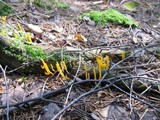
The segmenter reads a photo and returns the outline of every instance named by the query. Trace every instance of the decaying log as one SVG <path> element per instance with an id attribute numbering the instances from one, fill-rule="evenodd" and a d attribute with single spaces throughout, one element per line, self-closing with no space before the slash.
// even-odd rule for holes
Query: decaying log
<path id="1" fill-rule="evenodd" d="M 23 56 L 23 51 L 20 49 L 14 46 L 10 42 L 10 40 L 2 36 L 0 36 L 0 52 L 1 50 L 0 59 L 0 64 L 4 66 L 8 66 L 8 68 L 9 70 L 17 69 L 17 71 L 17 72 L 25 74 L 36 74 L 34 73 L 40 74 L 44 74 L 44 70 L 40 68 L 42 63 L 41 63 L 40 59 L 38 60 L 31 60 L 27 62 L 22 60 L 19 60 L 16 56 L 16 55 L 20 55 Z M 114 49 L 106 49 L 102 51 L 101 49 L 85 50 L 78 49 L 74 49 L 68 48 L 66 46 L 65 51 L 70 52 L 76 54 L 80 52 L 84 53 L 83 54 L 83 60 L 95 60 L 95 57 L 100 53 L 105 55 L 106 54 L 120 54 L 121 52 L 120 50 Z M 153 88 L 157 90 L 158 90 L 158 85 L 159 84 L 146 81 L 139 82 L 135 81 L 134 80 L 135 88 L 136 89 L 138 89 L 145 90 L 149 84 L 152 84 Z M 51 59 L 48 59 L 48 65 L 50 62 L 54 63 L 59 60 L 59 61 L 61 60 L 60 55 L 61 57 L 61 53 L 60 49 L 62 48 L 57 48 L 58 52 L 59 50 L 58 57 L 60 57 L 55 61 Z M 47 51 L 53 53 L 55 52 L 55 48 L 51 47 L 53 46 L 48 46 L 48 48 L 42 47 L 45 51 L 46 53 Z M 72 74 L 74 75 L 78 68 L 72 68 L 71 73 Z M 111 71 L 112 76 L 106 76 L 108 77 L 112 77 L 117 76 Z M 79 74 L 81 75 L 80 77 L 85 79 L 85 73 L 83 74 Z M 93 78 L 93 70 L 89 71 L 92 78 Z M 80 69 L 80 72 L 84 72 L 83 68 L 83 64 Z M 124 83 L 120 81 L 119 86 L 124 86 Z M 21 67 L 18 70 L 17 68 Z M 75 60 L 78 60 L 78 56 L 77 59 Z M 129 83 L 126 84 L 130 84 L 130 81 Z M 70 57 L 73 58 L 73 56 Z M 98 70 L 97 73 L 98 75 Z M 106 72 L 105 70 L 104 73 Z M 144 83 L 145 85 L 142 84 Z"/>
<path id="2" fill-rule="evenodd" d="M 25 73 L 29 74 L 27 73 L 33 73 L 31 72 L 36 73 L 33 71 L 37 71 L 41 73 L 42 73 L 42 71 L 39 66 L 40 62 L 39 64 L 39 60 L 38 62 L 35 62 L 31 64 L 29 64 L 22 60 L 17 60 L 19 59 L 15 56 L 17 55 L 22 56 L 22 53 L 23 51 L 17 48 L 10 43 L 9 39 L 6 38 L 2 36 L 0 36 L 0 52 L 1 50 L 0 56 L 1 60 L 0 58 L 0 64 L 3 66 L 7 66 L 7 70 L 15 70 L 15 72 L 17 68 L 18 70 L 18 72 L 21 73 L 21 72 Z M 18 69 L 19 68 L 21 69 Z"/>
<path id="3" fill-rule="evenodd" d="M 22 59 L 20 59 L 16 56 L 20 56 L 21 58 L 25 57 L 23 58 L 27 57 L 23 55 L 23 50 L 22 48 L 18 46 L 14 46 L 11 41 L 10 39 L 14 39 L 12 38 L 8 38 L 1 36 L 0 37 L 0 52 L 1 50 L 0 59 L 1 57 L 0 61 L 1 65 L 6 66 L 8 66 L 8 69 L 11 70 L 16 69 L 22 66 L 23 66 L 22 68 L 17 71 L 22 72 L 25 74 L 28 73 L 42 73 L 43 71 L 40 67 L 41 64 L 40 59 L 35 60 L 32 60 L 32 58 L 26 61 Z M 86 49 L 84 53 L 82 49 L 78 49 L 70 47 L 67 47 L 62 50 L 67 51 L 66 53 L 71 53 L 76 55 L 74 56 L 78 55 L 78 53 L 82 52 L 83 54 L 82 58 L 83 57 L 88 60 L 94 60 L 95 62 L 95 58 L 99 53 L 104 54 L 110 53 L 115 54 L 119 54 L 116 49 L 116 52 L 115 49 L 110 49 L 101 51 L 101 49 L 98 50 L 94 49 L 92 50 Z M 61 60 L 61 48 L 57 47 L 53 47 L 52 45 L 40 45 L 38 44 L 37 46 L 35 45 L 36 48 L 38 45 L 38 47 L 43 49 L 47 55 L 53 54 L 58 51 L 59 52 L 55 55 L 57 60 L 55 61 Z M 51 59 L 53 58 L 48 58 L 48 61 L 51 62 L 55 63 L 56 62 Z M 75 57 L 75 61 L 78 61 L 78 57 Z M 73 59 L 73 55 L 72 57 L 71 55 L 69 59 Z M 34 45 L 32 46 L 33 48 L 34 46 Z M 16 42 L 16 39 L 15 40 Z"/>

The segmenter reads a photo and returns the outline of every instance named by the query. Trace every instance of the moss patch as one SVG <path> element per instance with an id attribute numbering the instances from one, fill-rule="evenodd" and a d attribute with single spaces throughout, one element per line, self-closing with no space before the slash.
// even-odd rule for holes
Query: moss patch
<path id="1" fill-rule="evenodd" d="M 84 13 L 83 12 L 82 17 L 86 16 L 90 17 L 90 19 L 94 21 L 96 24 L 100 24 L 104 25 L 109 22 L 114 22 L 112 23 L 119 24 L 125 26 L 129 26 L 138 27 L 138 25 L 135 21 L 130 18 L 129 18 L 123 14 L 118 11 L 114 9 L 108 9 L 110 10 L 102 11 L 91 11 L 88 13 Z"/>
<path id="2" fill-rule="evenodd" d="M 12 13 L 14 13 L 14 10 L 7 4 L 1 1 L 0 2 L 0 16 L 6 16 Z"/>
<path id="3" fill-rule="evenodd" d="M 56 7 L 57 8 L 61 8 L 59 9 L 65 10 L 69 8 L 69 5 L 65 3 L 58 0 L 34 0 L 33 3 L 38 6 L 42 8 L 45 8 L 46 10 L 50 10 Z"/>

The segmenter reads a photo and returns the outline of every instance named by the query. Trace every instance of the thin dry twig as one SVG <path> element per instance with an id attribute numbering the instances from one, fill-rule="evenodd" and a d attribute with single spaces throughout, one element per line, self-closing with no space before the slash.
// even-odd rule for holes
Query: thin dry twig
<path id="1" fill-rule="evenodd" d="M 80 70 L 81 65 L 82 61 L 82 57 L 80 56 L 83 54 L 79 53 L 79 61 L 78 68 L 74 77 L 73 82 L 74 83 L 78 75 L 78 73 Z M 68 100 L 72 89 L 73 88 L 73 84 L 71 84 L 71 85 L 68 92 L 65 103 L 64 102 L 64 107 L 68 104 Z M 60 116 L 60 118 L 61 118 L 61 117 Z"/>
<path id="2" fill-rule="evenodd" d="M 10 110 L 9 105 L 9 101 L 8 97 L 9 91 L 9 78 L 7 81 L 6 72 L 7 66 L 4 68 L 0 65 L 1 70 L 3 74 L 4 79 L 6 88 L 6 102 L 7 106 L 6 119 L 9 120 L 9 108 Z"/>
<path id="3" fill-rule="evenodd" d="M 130 93 L 128 93 L 120 88 L 121 87 L 116 86 L 115 83 L 122 80 L 126 80 L 135 78 L 140 77 L 142 76 L 131 76 L 129 77 L 117 79 L 113 82 L 112 82 L 108 80 L 107 81 L 107 82 L 111 83 L 103 87 L 101 87 L 97 89 L 92 89 L 89 91 L 82 94 L 71 102 L 59 112 L 50 120 L 55 120 L 56 119 L 65 111 L 75 103 L 79 100 L 88 95 L 95 93 L 99 91 L 107 88 L 111 86 L 113 86 L 122 92 L 128 95 L 129 97 L 130 95 Z M 138 100 L 152 107 L 157 111 L 160 112 L 159 109 L 158 109 L 152 104 L 150 104 L 146 101 L 142 99 L 132 95 L 131 94 L 132 98 L 133 98 Z"/>

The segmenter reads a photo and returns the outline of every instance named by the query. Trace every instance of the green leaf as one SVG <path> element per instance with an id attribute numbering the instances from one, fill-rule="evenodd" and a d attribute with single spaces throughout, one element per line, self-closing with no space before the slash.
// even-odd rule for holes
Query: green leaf
<path id="1" fill-rule="evenodd" d="M 130 11 L 136 11 L 137 8 L 140 4 L 138 2 L 130 1 L 128 2 L 127 2 L 123 4 L 124 8 Z"/>

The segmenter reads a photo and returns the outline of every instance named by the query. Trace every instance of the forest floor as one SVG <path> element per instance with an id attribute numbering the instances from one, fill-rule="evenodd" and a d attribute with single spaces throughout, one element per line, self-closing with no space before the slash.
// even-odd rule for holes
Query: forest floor
<path id="1" fill-rule="evenodd" d="M 60 48 L 72 52 L 75 50 L 80 51 L 78 57 L 73 53 L 73 59 L 78 61 L 74 69 L 69 69 L 65 71 L 70 79 L 66 80 L 61 74 L 55 74 L 50 76 L 46 76 L 43 74 L 34 74 L 26 75 L 18 71 L 17 69 L 7 74 L 8 71 L 1 68 L 2 72 L 0 74 L 0 111 L 1 119 L 9 118 L 12 120 L 54 120 L 58 119 L 65 120 L 145 120 L 159 120 L 160 106 L 160 34 L 160 2 L 157 0 L 141 0 L 139 5 L 135 11 L 130 11 L 124 8 L 125 1 L 117 0 L 109 0 L 105 5 L 101 2 L 97 3 L 97 1 L 65 0 L 64 2 L 68 4 L 68 8 L 59 8 L 55 7 L 51 10 L 45 10 L 32 4 L 26 3 L 11 3 L 11 5 L 17 12 L 9 16 L 7 19 L 8 24 L 16 25 L 18 20 L 25 30 L 25 24 L 32 24 L 37 26 L 43 30 L 43 34 L 37 38 L 32 40 L 35 45 L 44 47 L 46 49 Z M 103 11 L 108 9 L 113 8 L 127 16 L 132 18 L 140 25 L 137 27 L 129 27 L 117 24 L 111 22 L 104 25 L 97 25 L 87 17 L 81 19 L 80 16 L 84 13 L 94 10 Z M 99 53 L 107 52 L 110 58 L 110 69 L 102 71 L 102 77 L 95 79 L 93 68 L 97 67 L 96 60 L 92 58 L 83 60 L 81 54 L 91 50 L 101 51 Z M 83 65 L 86 65 L 88 70 L 90 75 L 86 75 L 86 70 Z M 63 55 L 58 57 L 61 59 Z M 111 72 L 111 76 L 107 75 Z M 123 51 L 126 54 L 123 56 Z M 116 82 L 121 81 L 121 83 Z"/>

